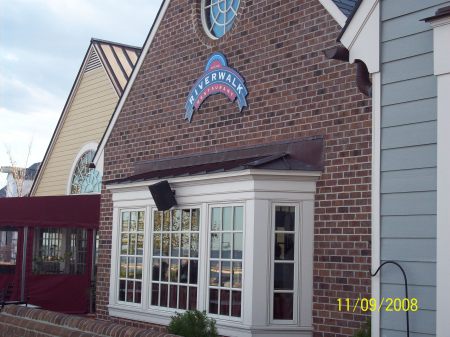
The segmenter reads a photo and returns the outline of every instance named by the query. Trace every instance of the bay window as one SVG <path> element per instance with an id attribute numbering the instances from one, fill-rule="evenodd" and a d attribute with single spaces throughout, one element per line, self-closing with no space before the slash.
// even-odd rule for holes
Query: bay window
<path id="1" fill-rule="evenodd" d="M 167 211 L 157 211 L 147 187 L 153 182 L 137 182 L 107 186 L 112 191 L 114 210 L 111 281 L 109 314 L 116 317 L 167 325 L 174 313 L 192 309 L 205 311 L 216 320 L 219 334 L 246 337 L 260 336 L 274 337 L 288 332 L 302 337 L 311 336 L 312 326 L 312 286 L 313 216 L 316 173 L 297 173 L 283 176 L 283 172 L 260 173 L 248 170 L 243 173 L 233 172 L 210 174 L 202 176 L 173 178 L 169 183 L 176 192 L 178 206 Z"/>

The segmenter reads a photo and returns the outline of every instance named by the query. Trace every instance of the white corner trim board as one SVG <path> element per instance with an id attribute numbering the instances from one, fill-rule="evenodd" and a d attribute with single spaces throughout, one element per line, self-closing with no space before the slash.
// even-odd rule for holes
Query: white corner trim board
<path id="1" fill-rule="evenodd" d="M 132 73 L 132 75 L 126 86 L 125 90 L 121 97 L 117 106 L 112 116 L 111 120 L 103 137 L 99 146 L 96 154 L 93 161 L 96 163 L 100 160 L 100 156 L 103 152 L 105 146 L 114 127 L 120 113 L 132 87 L 139 71 L 147 54 L 164 16 L 171 0 L 163 0 L 160 10 L 152 28 L 150 31 L 145 44 L 143 48 L 142 52 Z"/>
<path id="2" fill-rule="evenodd" d="M 450 116 L 447 109 L 450 105 L 450 60 L 448 56 L 450 52 L 450 46 L 448 42 L 450 35 L 450 16 L 434 19 L 430 22 L 433 27 L 434 67 L 434 73 L 437 78 L 437 118 L 438 122 L 437 129 L 437 254 L 436 305 L 436 336 L 442 336 L 447 335 L 450 330 L 450 321 L 448 318 L 448 304 L 450 301 L 450 289 L 448 286 L 450 283 L 450 246 L 447 239 L 450 238 L 450 228 L 449 224 L 450 214 L 450 209 L 448 206 L 450 198 L 450 177 L 448 173 L 450 170 L 450 157 L 448 149 L 448 144 L 450 144 L 450 134 L 448 131 L 448 125 L 450 125 Z"/>
<path id="3" fill-rule="evenodd" d="M 319 0 L 320 2 L 340 26 L 342 27 L 345 25 L 347 18 L 332 0 Z"/>

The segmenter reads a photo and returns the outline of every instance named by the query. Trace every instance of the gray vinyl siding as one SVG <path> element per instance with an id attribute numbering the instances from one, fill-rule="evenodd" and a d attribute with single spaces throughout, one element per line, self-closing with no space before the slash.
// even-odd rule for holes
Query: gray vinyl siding
<path id="1" fill-rule="evenodd" d="M 450 4 L 450 1 L 434 0 L 381 0 L 381 81 L 382 85 L 381 132 L 381 257 L 382 261 L 395 260 L 403 266 L 408 276 L 410 296 L 418 299 L 420 310 L 411 314 L 411 337 L 428 337 L 435 336 L 436 326 L 436 180 L 436 142 L 437 136 L 436 113 L 436 79 L 433 73 L 433 37 L 430 25 L 420 20 L 433 15 L 438 8 Z M 387 266 L 382 270 L 381 285 L 381 297 L 404 297 L 403 279 L 401 273 L 394 266 Z M 381 312 L 381 337 L 405 337 L 405 313 Z"/>

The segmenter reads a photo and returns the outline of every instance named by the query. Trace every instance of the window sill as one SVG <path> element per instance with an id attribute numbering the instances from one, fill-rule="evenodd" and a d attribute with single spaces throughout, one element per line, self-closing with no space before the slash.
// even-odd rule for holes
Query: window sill
<path id="1" fill-rule="evenodd" d="M 244 337 L 277 337 L 281 335 L 287 336 L 306 337 L 312 337 L 312 327 L 302 327 L 290 325 L 255 326 L 250 326 L 240 322 L 224 320 L 217 317 L 213 317 L 216 321 L 219 334 L 227 336 Z M 172 316 L 174 316 L 174 311 L 157 311 L 154 309 L 144 309 L 135 307 L 115 304 L 117 305 L 109 305 L 109 315 L 114 317 L 160 325 L 169 325 Z"/>

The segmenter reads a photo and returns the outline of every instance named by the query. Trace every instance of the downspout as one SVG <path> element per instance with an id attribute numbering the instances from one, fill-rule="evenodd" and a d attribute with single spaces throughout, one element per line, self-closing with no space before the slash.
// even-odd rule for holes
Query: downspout
<path id="1" fill-rule="evenodd" d="M 358 88 L 360 92 L 369 97 L 372 97 L 372 84 L 368 70 L 367 66 L 364 62 L 360 60 L 355 60 L 356 68 L 356 83 Z M 345 47 L 341 46 L 338 46 L 322 51 L 327 59 L 331 59 L 345 62 L 349 63 L 349 51 Z"/>

